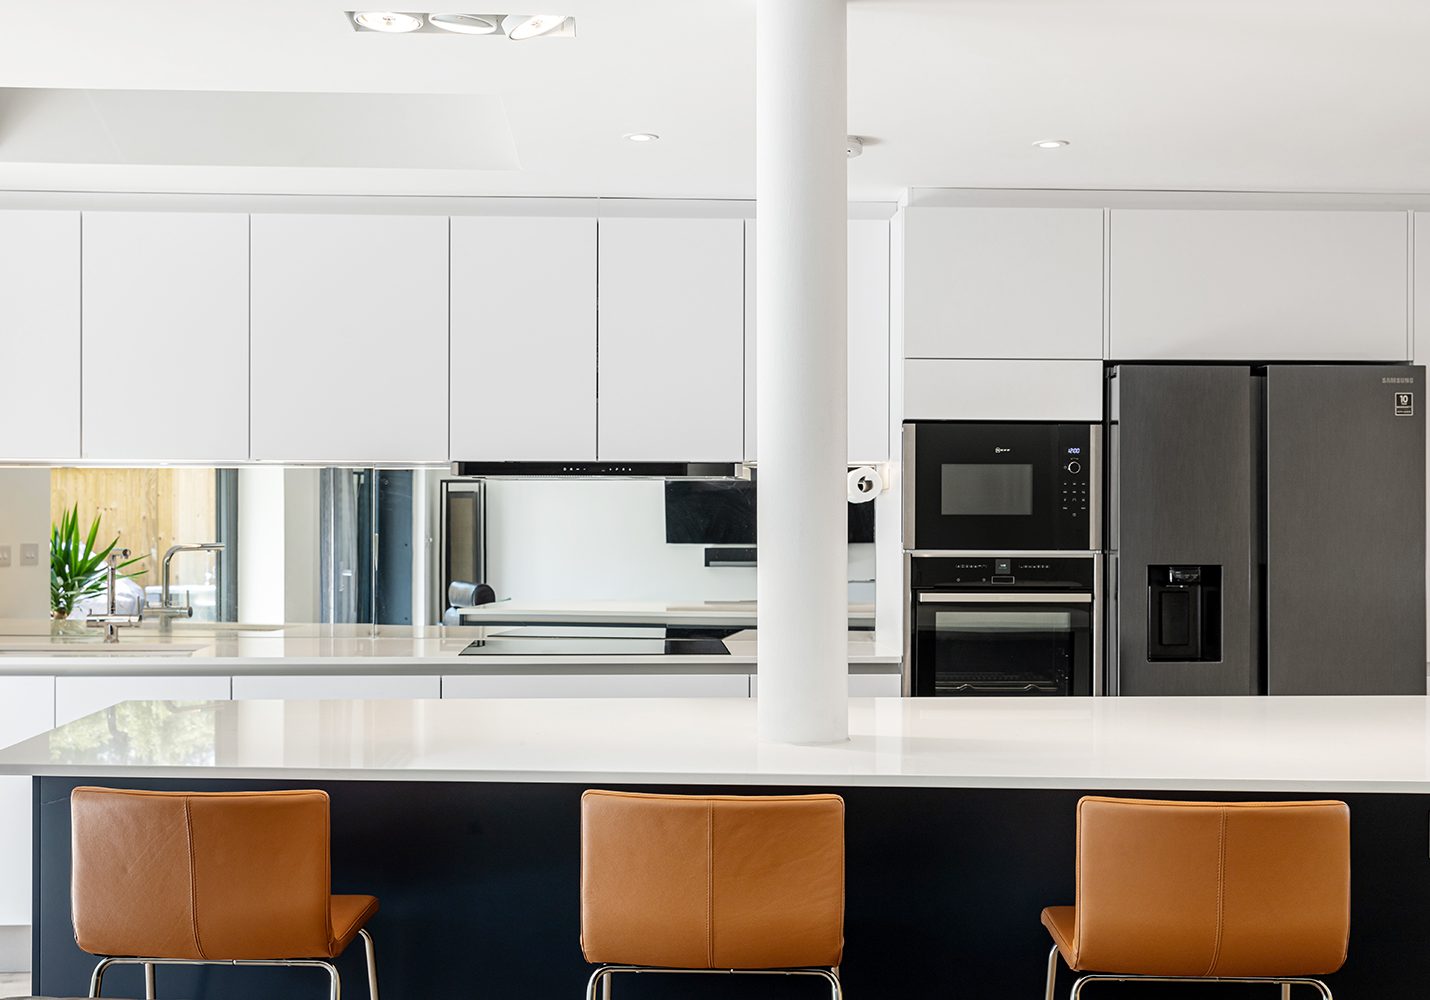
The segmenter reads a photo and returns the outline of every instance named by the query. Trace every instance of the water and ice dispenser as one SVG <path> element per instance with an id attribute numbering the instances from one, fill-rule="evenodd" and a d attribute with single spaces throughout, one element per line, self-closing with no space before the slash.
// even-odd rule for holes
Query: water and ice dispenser
<path id="1" fill-rule="evenodd" d="M 1148 660 L 1158 662 L 1220 662 L 1222 653 L 1221 600 L 1221 565 L 1150 565 L 1148 569 Z"/>

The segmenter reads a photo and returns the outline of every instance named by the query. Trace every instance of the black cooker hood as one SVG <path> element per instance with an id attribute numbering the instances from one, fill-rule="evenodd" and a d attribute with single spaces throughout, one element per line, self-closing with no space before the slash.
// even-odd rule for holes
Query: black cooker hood
<path id="1" fill-rule="evenodd" d="M 733 463 L 621 462 L 458 462 L 452 464 L 453 475 L 461 477 L 497 478 L 533 478 L 720 479 L 741 479 L 743 466 Z"/>

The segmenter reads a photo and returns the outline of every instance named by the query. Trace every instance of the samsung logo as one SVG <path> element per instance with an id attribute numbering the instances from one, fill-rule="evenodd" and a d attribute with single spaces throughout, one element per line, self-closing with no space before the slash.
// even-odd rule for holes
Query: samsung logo
<path id="1" fill-rule="evenodd" d="M 998 447 L 995 446 L 995 454 L 1009 453 L 1012 449 L 1008 448 Z"/>
<path id="2" fill-rule="evenodd" d="M 1412 377 L 1383 377 L 1381 380 L 1382 384 L 1414 384 L 1416 380 Z"/>

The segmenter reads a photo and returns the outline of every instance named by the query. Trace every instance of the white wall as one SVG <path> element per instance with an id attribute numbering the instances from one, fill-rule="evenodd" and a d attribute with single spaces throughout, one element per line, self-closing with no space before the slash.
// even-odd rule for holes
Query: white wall
<path id="1" fill-rule="evenodd" d="M 0 618 L 44 619 L 49 617 L 49 596 L 50 474 L 48 469 L 16 469 L 0 469 L 0 546 L 10 546 L 12 564 L 0 567 Z M 21 566 L 21 551 L 24 544 L 37 544 L 38 559 L 35 566 Z"/>
<path id="2" fill-rule="evenodd" d="M 487 579 L 500 597 L 522 600 L 642 600 L 672 602 L 755 599 L 756 569 L 704 567 L 704 546 L 666 544 L 663 482 L 646 480 L 525 480 L 489 482 L 487 497 Z M 858 581 L 874 578 L 873 545 L 850 546 L 850 577 Z M 866 588 L 851 588 L 855 600 L 873 600 Z"/>

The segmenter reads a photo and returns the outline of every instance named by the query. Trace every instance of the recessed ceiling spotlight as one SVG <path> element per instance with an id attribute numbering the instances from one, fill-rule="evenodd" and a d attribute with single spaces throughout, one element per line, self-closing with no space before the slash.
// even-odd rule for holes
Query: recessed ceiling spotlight
<path id="1" fill-rule="evenodd" d="M 648 132 L 634 132 L 624 134 L 623 138 L 636 143 L 648 143 L 656 141 L 660 139 L 659 134 Z"/>
<path id="2" fill-rule="evenodd" d="M 852 135 L 846 136 L 846 155 L 848 159 L 853 159 L 862 155 L 865 143 L 863 137 Z"/>
<path id="3" fill-rule="evenodd" d="M 567 15 L 539 14 L 535 15 L 511 14 L 503 18 L 502 29 L 511 40 L 523 40 L 551 33 L 562 27 L 567 20 Z"/>
<path id="4" fill-rule="evenodd" d="M 1069 141 L 1064 139 L 1043 139 L 1032 142 L 1036 148 L 1045 149 L 1053 149 L 1065 147 L 1071 144 Z"/>
<path id="5" fill-rule="evenodd" d="M 359 11 L 352 15 L 355 23 L 361 27 L 370 30 L 391 33 L 402 33 L 414 31 L 422 27 L 422 18 L 411 14 L 388 11 Z"/>
<path id="6" fill-rule="evenodd" d="M 428 15 L 428 21 L 432 26 L 442 30 L 461 34 L 486 35 L 495 33 L 498 29 L 498 24 L 494 19 L 473 14 L 459 13 L 436 13 Z"/>

